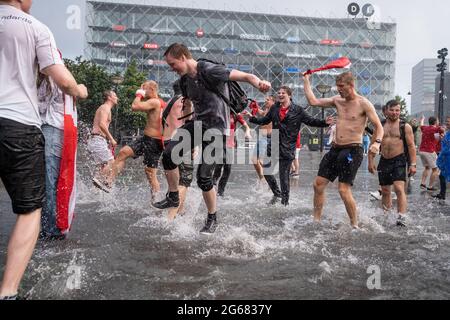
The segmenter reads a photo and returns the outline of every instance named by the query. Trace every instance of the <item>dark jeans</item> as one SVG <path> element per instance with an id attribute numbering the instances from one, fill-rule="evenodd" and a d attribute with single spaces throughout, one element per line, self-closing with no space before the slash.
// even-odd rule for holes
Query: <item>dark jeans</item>
<path id="1" fill-rule="evenodd" d="M 445 177 L 442 175 L 439 176 L 440 184 L 440 194 L 444 199 L 446 195 L 446 193 L 447 183 Z"/>
<path id="2" fill-rule="evenodd" d="M 182 153 L 191 155 L 192 150 L 197 146 L 202 145 L 202 149 L 203 149 L 201 162 L 198 166 L 197 171 L 197 183 L 200 189 L 204 192 L 208 192 L 213 189 L 213 174 L 215 166 L 215 163 L 209 163 L 205 161 L 204 153 L 206 148 L 217 139 L 223 139 L 223 135 L 215 136 L 212 141 L 203 141 L 203 137 L 208 128 L 203 127 L 201 122 L 197 122 L 189 121 L 179 129 L 184 129 L 189 135 L 191 140 L 190 145 L 188 144 L 183 148 Z M 177 168 L 177 164 L 174 163 L 172 156 L 177 156 L 181 158 L 182 154 L 176 152 L 172 155 L 174 149 L 178 151 L 178 147 L 183 143 L 183 139 L 178 140 L 172 139 L 163 152 L 163 166 L 165 170 L 173 170 Z M 202 135 L 196 138 L 194 134 L 197 130 Z M 222 147 L 218 152 L 222 153 Z M 219 156 L 223 158 L 223 155 Z M 178 130 L 179 132 L 183 130 Z"/>
<path id="3" fill-rule="evenodd" d="M 291 165 L 293 160 L 287 160 L 279 159 L 279 175 L 281 190 L 278 186 L 276 179 L 273 174 L 264 175 L 265 178 L 274 195 L 274 196 L 282 198 L 283 204 L 287 204 L 289 200 L 290 186 L 290 171 Z"/>

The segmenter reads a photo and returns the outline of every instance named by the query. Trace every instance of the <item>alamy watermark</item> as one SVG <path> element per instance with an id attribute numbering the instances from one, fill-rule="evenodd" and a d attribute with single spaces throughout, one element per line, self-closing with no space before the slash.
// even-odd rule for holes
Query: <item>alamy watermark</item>
<path id="1" fill-rule="evenodd" d="M 377 265 L 371 265 L 367 270 L 367 274 L 370 274 L 369 278 L 368 278 L 366 283 L 369 290 L 381 290 L 381 270 L 379 266 Z"/>
<path id="2" fill-rule="evenodd" d="M 69 276 L 66 282 L 66 288 L 69 290 L 81 290 L 82 276 L 84 267 L 75 265 L 72 265 L 68 267 L 66 272 Z"/>
<path id="3" fill-rule="evenodd" d="M 71 5 L 66 8 L 66 13 L 68 16 L 66 22 L 66 27 L 70 30 L 81 30 L 81 8 L 77 5 Z"/>

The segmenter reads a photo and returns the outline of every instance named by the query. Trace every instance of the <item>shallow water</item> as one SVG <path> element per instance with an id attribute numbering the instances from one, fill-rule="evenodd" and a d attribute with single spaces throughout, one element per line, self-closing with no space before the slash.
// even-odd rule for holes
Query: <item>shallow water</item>
<path id="1" fill-rule="evenodd" d="M 281 206 L 269 207 L 265 204 L 272 198 L 266 186 L 256 187 L 256 176 L 251 166 L 235 165 L 224 199 L 219 199 L 219 229 L 210 237 L 199 234 L 206 212 L 199 189 L 195 186 L 189 191 L 186 214 L 169 223 L 165 212 L 157 211 L 149 206 L 149 191 L 140 160 L 131 161 L 112 194 L 105 194 L 92 187 L 84 163 L 80 161 L 79 198 L 76 219 L 68 239 L 63 242 L 44 243 L 39 242 L 22 284 L 22 292 L 32 299 L 323 299 L 450 299 L 450 206 L 431 201 L 428 193 L 418 191 L 419 182 L 416 177 L 409 205 L 408 228 L 395 227 L 395 213 L 385 215 L 378 207 L 378 203 L 369 200 L 368 192 L 376 190 L 377 180 L 366 171 L 364 162 L 357 177 L 354 192 L 360 214 L 362 230 L 353 232 L 335 185 L 329 185 L 323 223 L 319 225 L 312 223 L 312 182 L 317 172 L 320 153 L 301 152 L 301 179 L 292 182 L 290 207 L 285 208 Z M 6 192 L 0 187 L 0 264 L 3 268 L 8 235 L 14 219 Z M 371 273 L 367 272 L 371 266 L 379 267 L 381 288 L 370 290 L 367 285 Z"/>

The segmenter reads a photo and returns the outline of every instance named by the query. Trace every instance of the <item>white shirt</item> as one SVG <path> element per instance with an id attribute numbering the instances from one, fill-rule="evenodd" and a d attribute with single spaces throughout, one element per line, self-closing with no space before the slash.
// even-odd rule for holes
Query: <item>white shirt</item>
<path id="1" fill-rule="evenodd" d="M 41 118 L 42 124 L 46 124 L 64 131 L 64 95 L 62 91 L 58 88 L 51 78 L 49 78 L 51 90 L 47 90 L 47 82 L 43 81 L 38 89 L 38 105 Z"/>
<path id="2" fill-rule="evenodd" d="M 56 64 L 63 64 L 57 49 L 53 35 L 46 26 L 30 15 L 10 5 L 0 5 L 0 117 L 9 119 L 26 125 L 41 126 L 41 120 L 39 114 L 36 83 L 38 67 L 42 70 L 49 66 Z"/>

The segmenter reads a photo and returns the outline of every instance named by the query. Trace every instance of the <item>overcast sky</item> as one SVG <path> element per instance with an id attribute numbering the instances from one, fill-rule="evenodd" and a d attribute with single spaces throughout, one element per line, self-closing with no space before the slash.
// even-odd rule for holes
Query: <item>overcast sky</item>
<path id="1" fill-rule="evenodd" d="M 436 58 L 437 50 L 443 47 L 450 47 L 450 1 L 446 0 L 378 0 L 372 1 L 326 0 L 316 1 L 288 0 L 229 0 L 225 1 L 211 0 L 109 0 L 113 2 L 142 3 L 152 5 L 161 5 L 228 10 L 309 16 L 346 18 L 347 14 L 347 7 L 350 2 L 356 2 L 362 7 L 365 3 L 370 3 L 376 6 L 378 18 L 383 22 L 397 22 L 396 93 L 404 97 L 411 89 L 411 71 L 413 66 L 425 58 Z M 58 45 L 66 57 L 72 58 L 83 53 L 84 41 L 84 20 L 85 0 L 34 0 L 31 13 L 51 28 L 54 34 Z M 82 15 L 79 27 L 72 18 L 78 7 Z"/>

